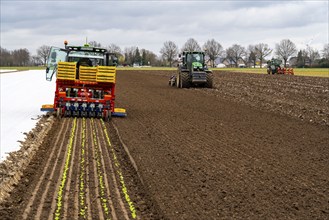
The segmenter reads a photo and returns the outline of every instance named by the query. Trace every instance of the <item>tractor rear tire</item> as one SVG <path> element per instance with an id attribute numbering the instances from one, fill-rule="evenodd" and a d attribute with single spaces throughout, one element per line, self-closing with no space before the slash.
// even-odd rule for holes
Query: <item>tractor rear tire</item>
<path id="1" fill-rule="evenodd" d="M 205 87 L 208 88 L 213 88 L 213 73 L 212 72 L 208 72 L 207 74 L 206 72 L 206 82 Z"/>
<path id="2" fill-rule="evenodd" d="M 180 82 L 181 80 L 181 88 L 189 88 L 190 86 L 189 73 L 187 72 L 181 72 L 180 77 L 181 75 L 180 79 L 181 77 Z"/>

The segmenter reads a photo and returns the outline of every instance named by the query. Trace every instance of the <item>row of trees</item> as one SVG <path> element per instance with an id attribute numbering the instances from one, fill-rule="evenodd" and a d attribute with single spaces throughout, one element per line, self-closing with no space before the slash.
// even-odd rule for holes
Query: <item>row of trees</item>
<path id="1" fill-rule="evenodd" d="M 216 59 L 220 58 L 221 62 L 226 61 L 232 66 L 238 67 L 239 63 L 242 63 L 247 66 L 255 66 L 258 62 L 261 68 L 266 59 L 273 51 L 266 43 L 259 43 L 255 45 L 250 45 L 246 48 L 238 44 L 234 44 L 230 47 L 224 50 L 220 43 L 212 39 L 205 42 L 202 47 L 210 63 L 214 68 Z M 329 44 L 324 46 L 322 53 L 322 60 L 319 51 L 309 46 L 305 49 L 300 51 L 298 54 L 297 61 L 294 65 L 299 67 L 312 66 L 315 64 L 322 67 L 329 67 Z M 186 51 L 197 51 L 202 49 L 195 39 L 191 38 L 190 37 L 179 51 L 178 46 L 172 41 L 166 41 L 160 51 L 161 55 L 171 67 L 179 52 Z M 276 57 L 283 60 L 285 67 L 289 58 L 297 55 L 297 48 L 295 44 L 288 39 L 284 39 L 275 45 L 274 53 Z"/>
<path id="2" fill-rule="evenodd" d="M 45 64 L 47 60 L 47 58 L 50 48 L 49 46 L 43 45 L 37 49 L 37 55 L 31 55 L 27 48 L 22 49 L 18 49 L 16 50 L 10 51 L 4 48 L 0 47 L 0 66 L 33 66 Z"/>
<path id="3" fill-rule="evenodd" d="M 180 50 L 176 44 L 172 41 L 165 41 L 160 51 L 161 56 L 159 57 L 151 51 L 144 49 L 139 49 L 137 46 L 127 47 L 122 50 L 117 44 L 111 44 L 106 47 L 110 53 L 116 54 L 119 58 L 120 65 L 127 65 L 131 66 L 136 65 L 169 66 L 173 66 L 174 61 L 177 60 L 178 54 L 184 51 L 205 51 L 207 62 L 214 67 L 217 61 L 225 62 L 232 66 L 238 67 L 241 63 L 247 66 L 255 66 L 259 64 L 262 68 L 263 64 L 273 52 L 276 57 L 283 60 L 285 67 L 289 59 L 295 62 L 292 65 L 299 67 L 314 66 L 325 67 L 329 67 L 329 44 L 326 44 L 321 52 L 309 46 L 305 49 L 298 51 L 296 45 L 288 39 L 281 40 L 280 43 L 276 44 L 274 49 L 270 48 L 267 43 L 259 43 L 254 45 L 250 45 L 246 48 L 238 44 L 234 44 L 225 50 L 220 43 L 213 39 L 207 40 L 201 47 L 195 39 L 189 38 L 184 44 Z M 16 66 L 43 65 L 46 63 L 48 54 L 51 46 L 44 45 L 37 48 L 37 55 L 31 55 L 27 49 L 21 49 L 10 51 L 0 47 L 0 66 Z M 89 44 L 95 47 L 102 47 L 101 43 L 92 40 Z M 295 60 L 289 58 L 295 57 Z"/>

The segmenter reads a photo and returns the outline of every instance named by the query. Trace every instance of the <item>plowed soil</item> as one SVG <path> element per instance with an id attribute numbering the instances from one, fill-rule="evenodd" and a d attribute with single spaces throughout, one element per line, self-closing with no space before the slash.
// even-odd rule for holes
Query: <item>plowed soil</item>
<path id="1" fill-rule="evenodd" d="M 209 219 L 329 219 L 329 79 L 325 78 L 219 72 L 214 73 L 215 89 L 196 88 L 179 89 L 168 86 L 168 80 L 173 71 L 118 71 L 117 82 L 117 106 L 127 108 L 128 118 L 113 118 L 109 124 L 96 119 L 66 118 L 56 120 L 32 160 L 24 171 L 21 179 L 10 195 L 0 206 L 0 219 L 47 219 L 59 217 L 66 219 Z"/>

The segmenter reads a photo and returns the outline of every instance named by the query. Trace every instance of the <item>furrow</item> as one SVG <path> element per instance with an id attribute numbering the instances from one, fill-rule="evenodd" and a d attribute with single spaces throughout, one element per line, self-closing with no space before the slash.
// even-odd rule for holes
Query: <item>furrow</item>
<path id="1" fill-rule="evenodd" d="M 120 167 L 120 163 L 118 159 L 114 149 L 111 143 L 110 137 L 109 137 L 107 129 L 103 120 L 101 118 L 102 127 L 103 125 L 104 132 L 106 139 L 108 145 L 113 157 L 113 161 L 116 168 L 116 172 L 119 178 L 119 180 L 121 184 L 121 189 L 125 199 L 130 211 L 131 217 L 134 219 L 138 218 L 137 217 L 136 209 L 134 204 L 129 195 L 128 189 L 127 189 L 126 185 L 122 171 Z"/>
<path id="2" fill-rule="evenodd" d="M 67 180 L 68 173 L 72 155 L 72 151 L 74 139 L 75 139 L 77 119 L 75 118 L 74 117 L 73 124 L 70 134 L 69 143 L 67 144 L 66 155 L 64 162 L 61 167 L 61 172 L 62 170 L 61 177 L 61 181 L 57 181 L 56 190 L 58 187 L 58 191 L 54 193 L 54 198 L 58 197 L 57 198 L 56 200 L 57 200 L 55 209 L 54 218 L 57 220 L 62 218 L 63 196 L 65 192 L 64 190 Z"/>
<path id="3" fill-rule="evenodd" d="M 120 187 L 118 184 L 117 179 L 115 174 L 116 172 L 113 166 L 111 156 L 108 148 L 106 142 L 104 131 L 102 127 L 102 125 L 98 120 L 97 126 L 97 130 L 100 135 L 99 136 L 104 144 L 102 144 L 100 149 L 104 158 L 105 156 L 106 158 L 107 159 L 103 160 L 105 164 L 104 166 L 109 175 L 108 174 L 107 180 L 108 184 L 110 184 L 109 188 L 112 189 L 112 194 L 110 195 L 113 201 L 115 200 L 115 206 L 116 212 L 119 212 L 120 216 L 124 216 L 125 219 L 129 219 L 128 213 L 124 204 L 122 198 L 120 194 Z"/>
<path id="4" fill-rule="evenodd" d="M 77 189 L 76 191 L 78 180 L 78 175 L 77 171 L 80 169 L 80 165 L 79 161 L 80 157 L 80 152 L 81 140 L 79 139 L 78 138 L 82 132 L 82 122 L 81 120 L 77 120 L 76 131 L 76 136 L 75 134 L 72 150 L 72 158 L 70 163 L 68 176 L 67 179 L 68 180 L 65 189 L 64 194 L 65 194 L 63 202 L 64 204 L 63 213 L 64 219 L 68 219 L 68 216 L 73 214 L 73 216 L 69 216 L 70 217 L 74 219 L 78 219 L 78 209 L 75 204 L 78 204 L 77 193 Z M 74 210 L 70 212 L 69 210 Z M 72 185 L 73 182 L 73 187 Z"/>
<path id="5" fill-rule="evenodd" d="M 79 218 L 86 219 L 87 215 L 86 210 L 88 209 L 87 206 L 88 202 L 86 202 L 86 193 L 87 195 L 86 188 L 86 178 L 87 174 L 86 169 L 86 147 L 85 149 L 86 143 L 86 120 L 84 117 L 82 120 L 82 127 L 80 155 L 80 163 L 79 178 L 77 182 L 77 192 L 79 193 L 75 194 L 78 196 L 78 207 L 76 207 L 79 213 L 79 215 L 78 213 Z"/>
<path id="6" fill-rule="evenodd" d="M 64 120 L 62 121 L 61 122 L 61 126 L 53 146 L 50 154 L 47 160 L 47 162 L 42 171 L 42 174 L 37 183 L 32 194 L 32 196 L 29 200 L 24 210 L 22 218 L 24 219 L 28 219 L 32 211 L 34 210 L 31 209 L 37 207 L 41 209 L 42 209 L 43 205 L 44 205 L 45 195 L 47 192 L 50 184 L 54 175 L 55 168 L 54 164 L 57 164 L 58 160 L 59 160 L 63 144 L 65 140 L 63 137 L 66 133 L 69 127 L 69 125 L 68 127 L 69 122 L 68 120 Z M 43 194 L 42 195 L 41 199 L 36 198 L 41 194 Z M 42 185 L 46 185 L 43 188 Z M 59 148 L 56 146 L 60 146 Z M 55 158 L 54 154 L 56 154 Z"/>
<path id="7" fill-rule="evenodd" d="M 91 202 L 90 206 L 91 210 L 91 219 L 98 219 L 103 220 L 104 218 L 104 214 L 102 209 L 102 205 L 100 199 L 100 187 L 98 181 L 97 164 L 95 151 L 97 146 L 95 146 L 94 139 L 93 128 L 92 123 L 92 119 L 90 119 L 88 125 L 87 131 L 89 131 L 89 149 L 88 147 L 89 155 L 89 163 L 92 163 L 89 165 L 90 171 L 89 180 L 90 198 Z"/>
<path id="8" fill-rule="evenodd" d="M 118 190 L 114 183 L 116 177 L 111 175 L 111 173 L 113 173 L 110 165 L 111 163 L 111 159 L 106 151 L 105 141 L 103 137 L 104 137 L 102 129 L 99 129 L 100 125 L 100 123 L 98 119 L 95 124 L 95 133 L 97 134 L 97 138 L 99 149 L 100 156 L 101 160 L 102 169 L 104 177 L 104 182 L 106 187 L 106 191 L 108 200 L 110 206 L 113 219 L 118 219 L 118 210 L 117 206 L 114 205 L 114 203 L 117 204 L 117 199 L 115 194 L 113 193 L 117 190 Z"/>
<path id="9" fill-rule="evenodd" d="M 88 131 L 90 128 L 89 123 L 90 119 L 85 119 L 85 123 L 84 125 L 85 127 L 84 132 L 85 130 L 84 151 L 85 156 L 84 159 L 85 169 L 84 186 L 83 186 L 85 189 L 85 208 L 84 212 L 86 212 L 87 219 L 91 219 L 92 217 L 91 206 L 92 208 L 91 200 L 92 192 L 91 188 L 92 186 L 91 181 L 91 177 L 90 170 L 92 166 L 92 164 L 90 162 L 91 158 L 90 151 L 92 150 L 92 146 L 90 143 L 90 139 L 88 135 Z M 83 207 L 82 208 L 80 203 L 80 212 Z"/>

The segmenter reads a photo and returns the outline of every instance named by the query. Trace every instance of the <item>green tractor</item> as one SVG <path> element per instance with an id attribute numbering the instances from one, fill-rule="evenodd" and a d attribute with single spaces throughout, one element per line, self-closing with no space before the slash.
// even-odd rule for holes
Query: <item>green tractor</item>
<path id="1" fill-rule="evenodd" d="M 211 88 L 213 87 L 213 76 L 212 71 L 208 70 L 207 66 L 205 63 L 205 53 L 198 51 L 189 52 L 185 50 L 182 55 L 180 53 L 179 58 L 182 62 L 179 62 L 178 67 L 177 75 L 170 78 L 169 83 L 170 86 L 175 86 L 179 88 L 200 87 Z"/>

